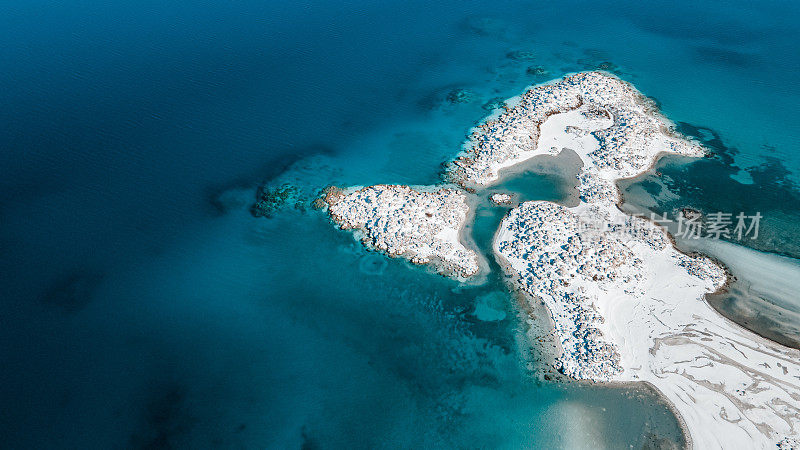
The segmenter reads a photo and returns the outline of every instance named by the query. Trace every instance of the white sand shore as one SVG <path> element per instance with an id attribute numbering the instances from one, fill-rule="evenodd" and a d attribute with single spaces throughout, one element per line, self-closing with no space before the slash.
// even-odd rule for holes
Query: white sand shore
<path id="1" fill-rule="evenodd" d="M 326 196 L 329 212 L 334 222 L 343 229 L 357 230 L 364 245 L 395 257 L 403 257 L 416 264 L 432 264 L 440 273 L 458 278 L 467 278 L 479 272 L 478 255 L 460 242 L 460 232 L 465 224 L 469 210 L 465 193 L 459 190 L 443 188 L 436 190 L 415 189 L 408 186 L 375 185 Z"/>
<path id="2" fill-rule="evenodd" d="M 524 94 L 518 106 L 510 109 L 496 123 L 483 127 L 484 135 L 473 136 L 472 154 L 457 161 L 450 172 L 463 185 L 487 185 L 497 180 L 497 170 L 540 153 L 557 153 L 567 147 L 579 153 L 585 165 L 579 179 L 580 205 L 572 209 L 546 202 L 526 202 L 510 212 L 503 222 L 493 244 L 498 257 L 507 262 L 519 289 L 543 300 L 549 308 L 563 352 L 559 360 L 563 372 L 576 378 L 600 381 L 649 381 L 668 398 L 683 418 L 690 438 L 696 448 L 768 448 L 800 436 L 800 352 L 765 340 L 723 318 L 703 300 L 703 295 L 719 288 L 725 281 L 724 270 L 707 258 L 692 258 L 674 250 L 664 230 L 648 221 L 627 216 L 615 208 L 618 196 L 614 181 L 642 173 L 662 151 L 699 156 L 703 149 L 668 132 L 670 123 L 654 111 L 631 86 L 601 73 L 578 74 Z M 529 140 L 519 138 L 525 129 L 534 130 Z"/>

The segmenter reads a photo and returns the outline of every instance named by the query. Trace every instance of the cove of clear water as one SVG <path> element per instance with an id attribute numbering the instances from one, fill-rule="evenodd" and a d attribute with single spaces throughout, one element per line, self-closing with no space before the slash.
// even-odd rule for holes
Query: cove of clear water
<path id="1" fill-rule="evenodd" d="M 0 414 L 0 434 L 10 448 L 247 448 L 427 446 L 590 448 L 682 443 L 676 420 L 652 393 L 636 388 L 601 388 L 536 380 L 528 366 L 539 356 L 525 344 L 526 316 L 497 273 L 483 286 L 464 287 L 406 263 L 364 251 L 348 234 L 334 229 L 320 213 L 288 210 L 270 219 L 255 219 L 246 211 L 259 181 L 277 176 L 296 161 L 316 155 L 329 159 L 340 184 L 401 183 L 437 183 L 442 162 L 455 155 L 468 132 L 498 101 L 518 94 L 525 86 L 575 71 L 601 67 L 615 72 L 658 100 L 668 117 L 716 132 L 735 153 L 721 163 L 760 195 L 746 194 L 748 201 L 771 198 L 776 224 L 762 249 L 795 257 L 797 202 L 780 200 L 797 179 L 797 128 L 792 118 L 800 93 L 793 74 L 797 72 L 798 6 L 775 1 L 757 5 L 708 2 L 530 4 L 525 2 L 345 3 L 235 2 L 74 4 L 36 0 L 7 2 L 0 17 L 0 100 L 0 289 L 3 307 L 0 331 L 0 396 L 8 406 Z M 522 191 L 526 199 L 566 200 L 560 177 L 549 173 L 515 178 L 496 188 Z M 472 232 L 483 250 L 505 209 L 482 206 Z M 709 190 L 725 177 L 690 178 L 689 193 L 701 186 L 708 204 L 723 209 L 731 191 Z M 219 193 L 237 191 L 235 207 L 220 206 Z"/>

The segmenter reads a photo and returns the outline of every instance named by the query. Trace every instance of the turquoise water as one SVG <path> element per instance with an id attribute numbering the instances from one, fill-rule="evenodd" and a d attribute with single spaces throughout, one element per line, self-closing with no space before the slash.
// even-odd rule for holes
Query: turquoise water
<path id="1" fill-rule="evenodd" d="M 675 192 L 691 206 L 757 208 L 772 221 L 755 248 L 797 257 L 796 199 L 798 130 L 793 114 L 800 91 L 793 78 L 800 64 L 796 50 L 798 7 L 779 2 L 733 7 L 720 3 L 577 4 L 559 5 L 498 2 L 288 4 L 279 2 L 63 4 L 38 1 L 8 3 L 0 16 L 3 70 L 0 74 L 0 268 L 3 299 L 0 396 L 8 406 L 0 415 L 0 430 L 10 448 L 248 448 L 421 446 L 586 448 L 640 446 L 661 439 L 681 443 L 676 421 L 653 394 L 639 389 L 588 387 L 536 379 L 531 368 L 542 357 L 524 341 L 528 313 L 509 295 L 497 270 L 483 286 L 465 287 L 399 261 L 364 251 L 348 234 L 334 229 L 319 212 L 287 210 L 267 220 L 247 213 L 258 183 L 276 177 L 296 161 L 323 157 L 328 167 L 306 176 L 309 184 L 436 183 L 443 163 L 457 152 L 469 129 L 489 112 L 491 102 L 518 94 L 525 86 L 573 71 L 602 67 L 613 71 L 659 101 L 668 117 L 720 137 L 724 149 L 705 166 L 674 166 Z M 523 191 L 526 199 L 569 200 L 563 177 L 546 170 L 509 180 L 505 187 Z M 484 250 L 503 209 L 481 206 L 473 237 Z"/>

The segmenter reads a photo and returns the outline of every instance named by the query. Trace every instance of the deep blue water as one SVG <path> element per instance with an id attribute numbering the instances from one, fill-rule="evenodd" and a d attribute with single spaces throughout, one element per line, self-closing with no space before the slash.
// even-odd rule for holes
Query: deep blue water
<path id="1" fill-rule="evenodd" d="M 674 419 L 647 394 L 636 391 L 553 385 L 530 379 L 517 306 L 497 280 L 469 289 L 393 260 L 379 277 L 363 267 L 383 267 L 384 258 L 364 252 L 348 235 L 334 230 L 319 213 L 290 211 L 271 219 L 254 219 L 243 206 L 221 213 L 210 200 L 231 187 L 252 187 L 283 172 L 291 163 L 316 155 L 328 159 L 340 183 L 436 183 L 440 163 L 456 153 L 469 127 L 486 114 L 485 102 L 518 94 L 526 85 L 603 64 L 657 99 L 669 118 L 714 130 L 734 152 L 712 173 L 753 186 L 756 192 L 796 191 L 798 169 L 796 105 L 799 99 L 798 6 L 787 2 L 745 3 L 697 2 L 530 4 L 526 2 L 264 2 L 124 3 L 13 1 L 0 5 L 0 285 L 4 305 L 0 330 L 0 434 L 9 448 L 234 447 L 517 446 L 581 447 L 600 436 L 607 447 L 640 446 L 654 435 L 677 440 Z M 714 192 L 717 180 L 696 175 L 680 195 L 709 204 L 740 191 L 735 184 Z M 507 320 L 481 323 L 472 313 L 477 298 L 492 292 L 506 297 Z M 786 243 L 800 242 L 793 220 L 780 220 L 761 250 L 783 251 Z M 800 215 L 798 203 L 776 194 L 764 208 L 789 217 Z M 556 179 L 546 177 L 530 182 L 531 196 L 554 196 Z M 449 105 L 446 94 L 457 88 L 469 90 L 472 101 Z M 527 73 L 531 65 L 548 70 L 543 78 Z"/>

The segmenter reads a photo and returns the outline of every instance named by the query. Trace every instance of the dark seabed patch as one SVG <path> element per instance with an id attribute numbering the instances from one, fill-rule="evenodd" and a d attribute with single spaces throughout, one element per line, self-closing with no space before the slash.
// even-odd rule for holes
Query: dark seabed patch
<path id="1" fill-rule="evenodd" d="M 695 46 L 692 50 L 696 61 L 699 63 L 707 63 L 720 65 L 735 68 L 743 68 L 756 66 L 759 62 L 757 57 L 753 55 L 736 50 L 727 49 L 719 47 L 709 46 Z"/>
<path id="2" fill-rule="evenodd" d="M 764 37 L 765 30 L 756 29 L 752 24 L 745 21 L 727 17 L 717 11 L 713 14 L 699 14 L 696 10 L 696 5 L 692 5 L 691 10 L 678 4 L 670 3 L 668 7 L 662 8 L 654 8 L 642 4 L 642 8 L 628 8 L 625 15 L 641 30 L 658 35 L 670 38 L 684 40 L 701 40 L 711 43 L 729 45 L 739 45 L 751 43 Z"/>
<path id="3" fill-rule="evenodd" d="M 210 186 L 205 189 L 205 197 L 213 215 L 217 216 L 221 216 L 233 210 L 246 208 L 252 205 L 254 201 L 257 189 L 253 182 L 242 179 L 233 181 L 224 185 Z"/>
<path id="4" fill-rule="evenodd" d="M 141 425 L 141 430 L 133 434 L 130 439 L 130 447 L 138 449 L 162 449 L 179 448 L 179 438 L 191 431 L 196 421 L 187 410 L 186 401 L 186 391 L 180 384 L 170 383 L 154 389 L 143 413 Z"/>
<path id="5" fill-rule="evenodd" d="M 301 445 L 300 450 L 317 450 L 323 448 L 313 437 L 309 432 L 308 427 L 304 426 L 301 432 Z"/>
<path id="6" fill-rule="evenodd" d="M 451 85 L 442 86 L 422 96 L 416 103 L 421 110 L 428 111 L 444 107 L 450 105 L 458 105 L 471 103 L 476 100 L 476 94 L 463 85 L 457 84 L 449 84 Z"/>
<path id="7" fill-rule="evenodd" d="M 50 285 L 40 297 L 42 303 L 46 305 L 58 308 L 67 313 L 74 313 L 84 309 L 92 300 L 93 294 L 97 286 L 103 281 L 103 275 L 90 271 L 76 270 L 60 278 Z"/>
<path id="8" fill-rule="evenodd" d="M 614 63 L 610 61 L 611 57 L 607 52 L 601 49 L 594 48 L 584 49 L 581 57 L 577 61 L 577 65 L 580 70 L 599 70 L 613 73 L 619 76 L 627 75 Z"/>

